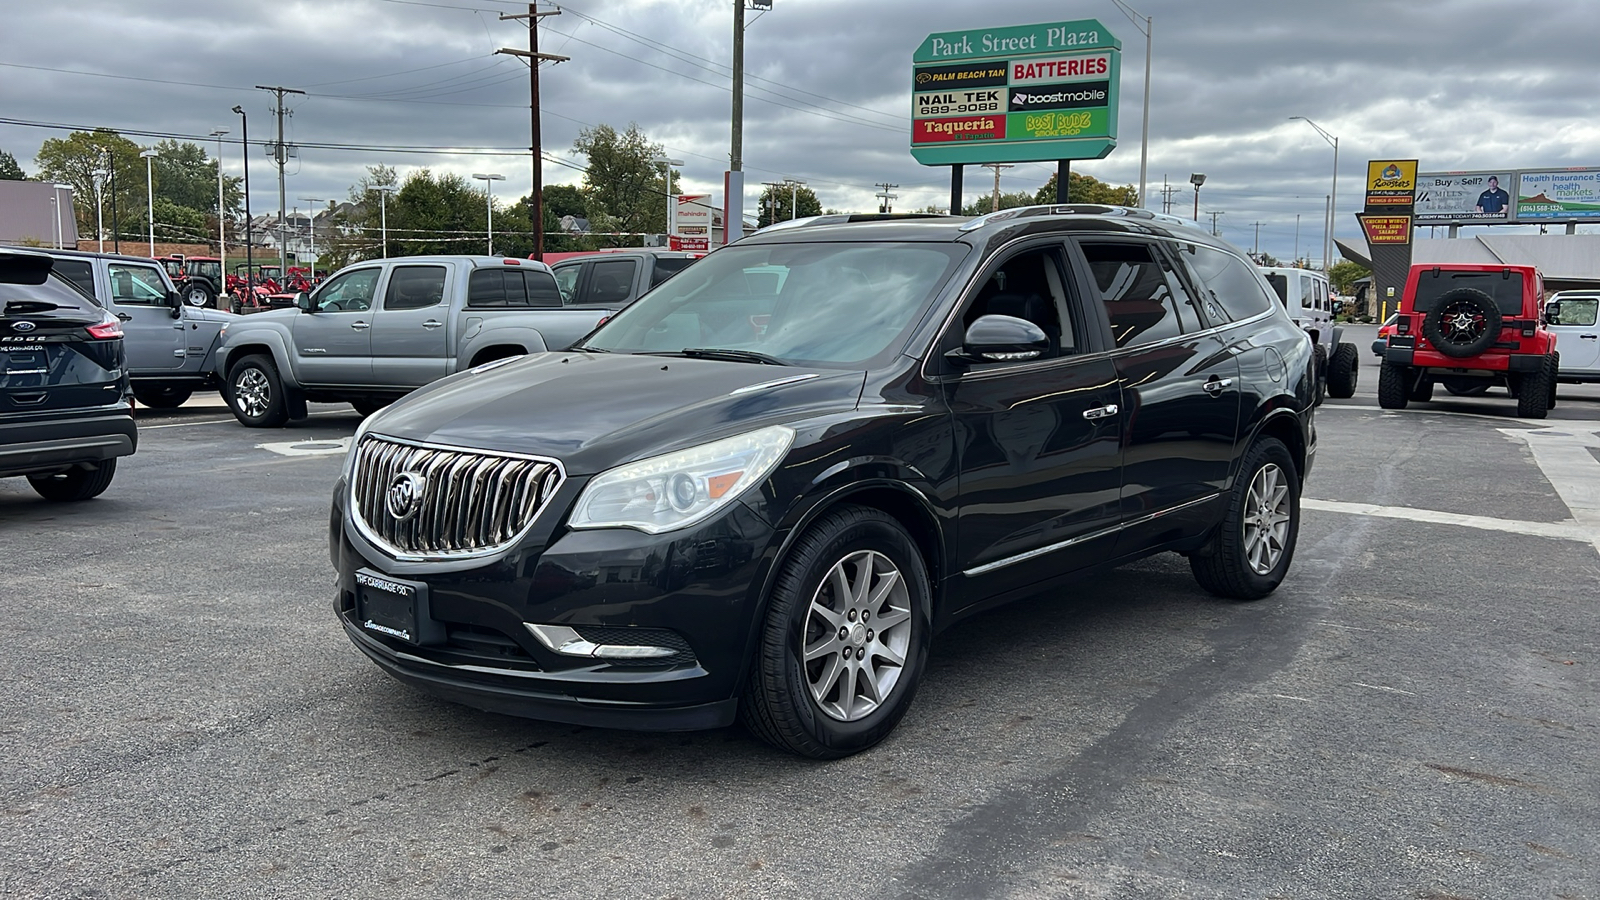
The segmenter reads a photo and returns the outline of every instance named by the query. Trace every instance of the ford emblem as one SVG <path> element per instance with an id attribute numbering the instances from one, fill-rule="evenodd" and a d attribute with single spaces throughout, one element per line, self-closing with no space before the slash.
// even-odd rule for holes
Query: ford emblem
<path id="1" fill-rule="evenodd" d="M 420 511 L 427 482 L 425 477 L 415 472 L 401 472 L 392 480 L 386 491 L 386 510 L 398 523 L 410 520 Z"/>
<path id="2" fill-rule="evenodd" d="M 32 332 L 37 328 L 36 324 L 30 321 L 17 321 L 12 323 L 12 329 L 17 332 L 24 333 Z"/>

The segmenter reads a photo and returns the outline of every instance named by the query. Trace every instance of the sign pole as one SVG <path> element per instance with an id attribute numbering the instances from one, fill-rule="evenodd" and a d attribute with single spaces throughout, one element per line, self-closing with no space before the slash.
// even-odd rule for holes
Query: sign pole
<path id="1" fill-rule="evenodd" d="M 953 164 L 951 168 L 951 192 L 950 215 L 961 215 L 963 189 L 962 189 L 964 169 L 964 164 Z"/>
<path id="2" fill-rule="evenodd" d="M 1071 159 L 1058 160 L 1056 202 L 1062 204 L 1069 203 L 1068 190 Z"/>

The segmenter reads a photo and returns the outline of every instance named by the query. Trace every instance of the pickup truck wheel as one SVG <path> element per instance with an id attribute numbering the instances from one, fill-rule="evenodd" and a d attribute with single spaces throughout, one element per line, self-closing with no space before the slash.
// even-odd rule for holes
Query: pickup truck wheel
<path id="1" fill-rule="evenodd" d="M 248 427 L 279 427 L 285 424 L 289 417 L 280 375 L 272 359 L 264 355 L 251 355 L 241 360 L 231 368 L 227 388 L 227 399 L 237 419 Z"/>
<path id="2" fill-rule="evenodd" d="M 1408 367 L 1385 362 L 1380 365 L 1378 392 L 1380 408 L 1398 410 L 1407 408 L 1408 392 L 1406 383 L 1410 374 Z"/>
<path id="3" fill-rule="evenodd" d="M 1503 317 L 1493 299 L 1482 291 L 1470 288 L 1458 288 L 1445 293 L 1425 316 L 1422 325 L 1422 336 L 1443 355 L 1455 358 L 1467 358 L 1484 353 L 1499 337 L 1503 323 Z"/>
<path id="4" fill-rule="evenodd" d="M 1523 375 L 1517 391 L 1517 416 L 1521 418 L 1543 419 L 1547 417 L 1558 365 L 1555 354 L 1546 357 L 1538 371 Z"/>
<path id="5" fill-rule="evenodd" d="M 133 388 L 133 393 L 137 401 L 147 407 L 155 409 L 172 409 L 180 406 L 192 396 L 192 390 L 188 388 L 176 387 L 169 387 L 137 386 Z"/>
<path id="6" fill-rule="evenodd" d="M 184 300 L 190 306 L 203 308 L 215 306 L 216 302 L 216 295 L 208 285 L 202 282 L 192 282 L 184 290 Z"/>
<path id="7" fill-rule="evenodd" d="M 1269 595 L 1286 576 L 1295 548 L 1300 518 L 1300 484 L 1294 464 L 1286 447 L 1277 439 L 1264 437 L 1251 447 L 1226 501 L 1227 505 L 1215 535 L 1205 547 L 1189 556 L 1191 569 L 1199 585 L 1213 594 L 1232 599 L 1255 600 Z"/>
<path id="8" fill-rule="evenodd" d="M 1355 345 L 1348 343 L 1339 343 L 1329 361 L 1326 382 L 1329 396 L 1339 399 L 1350 399 L 1355 392 L 1358 378 L 1358 352 Z"/>
<path id="9" fill-rule="evenodd" d="M 95 469 L 74 468 L 62 473 L 28 477 L 31 486 L 44 499 L 55 502 L 76 502 L 90 499 L 103 493 L 112 481 L 116 470 L 116 458 L 101 461 Z"/>
<path id="10" fill-rule="evenodd" d="M 847 505 L 825 515 L 798 539 L 776 577 L 739 712 L 748 730 L 781 749 L 817 759 L 837 759 L 866 749 L 886 738 L 909 707 L 924 668 L 931 631 L 929 578 L 917 545 L 898 521 L 880 510 Z"/>

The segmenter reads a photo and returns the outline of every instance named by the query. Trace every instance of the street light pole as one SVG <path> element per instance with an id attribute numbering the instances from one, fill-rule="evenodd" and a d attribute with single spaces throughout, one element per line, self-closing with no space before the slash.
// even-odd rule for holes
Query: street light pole
<path id="1" fill-rule="evenodd" d="M 216 161 L 218 178 L 217 182 L 218 190 L 219 242 L 219 265 L 222 275 L 218 287 L 222 292 L 226 294 L 226 240 L 225 236 L 226 216 L 224 205 L 224 179 L 221 166 L 222 146 L 222 137 L 228 133 L 227 129 L 219 127 L 211 130 L 210 135 L 217 138 L 218 153 Z"/>
<path id="2" fill-rule="evenodd" d="M 487 250 L 489 256 L 493 256 L 492 208 L 492 182 L 505 180 L 505 176 L 497 173 L 476 173 L 471 176 L 475 179 L 485 181 L 486 185 L 487 240 Z"/>
<path id="3" fill-rule="evenodd" d="M 104 180 L 107 173 L 101 169 L 97 169 L 92 173 L 96 199 L 96 219 L 98 246 L 98 252 L 104 253 L 103 201 L 103 192 Z"/>
<path id="4" fill-rule="evenodd" d="M 1305 116 L 1293 116 L 1289 119 L 1305 121 L 1309 125 L 1328 143 L 1332 146 L 1334 153 L 1332 186 L 1328 201 L 1328 210 L 1326 214 L 1323 262 L 1325 272 L 1330 268 L 1333 249 L 1333 233 L 1336 222 L 1336 209 L 1339 139 Z"/>
<path id="5" fill-rule="evenodd" d="M 382 253 L 382 258 L 388 258 L 387 249 L 386 200 L 387 195 L 395 191 L 393 186 L 377 186 L 373 189 L 380 194 L 380 218 Z"/>
<path id="6" fill-rule="evenodd" d="M 1148 207 L 1146 195 L 1150 100 L 1151 62 L 1151 53 L 1153 45 L 1153 19 L 1149 16 L 1143 16 L 1120 0 L 1112 0 L 1147 37 L 1147 45 L 1145 63 L 1139 192 L 1139 206 Z M 1140 17 L 1144 20 L 1143 27 L 1138 26 Z"/>
<path id="7" fill-rule="evenodd" d="M 243 174 L 244 180 L 243 185 L 246 210 L 246 229 L 245 240 L 247 263 L 245 290 L 249 299 L 254 303 L 253 280 L 254 276 L 253 263 L 253 226 L 251 208 L 248 160 L 249 156 L 248 145 L 248 123 L 246 114 L 240 105 L 232 106 L 232 111 L 240 116 L 242 125 Z M 226 272 L 224 272 L 224 283 L 226 283 Z"/>
<path id="8" fill-rule="evenodd" d="M 315 283 L 316 266 L 315 237 L 315 219 L 317 212 L 316 204 L 327 202 L 326 198 L 307 198 L 303 197 L 299 200 L 308 203 L 309 212 L 308 217 L 308 227 L 310 243 L 310 249 L 309 254 L 311 258 L 310 268 L 310 282 Z"/>
<path id="9" fill-rule="evenodd" d="M 798 187 L 808 183 L 802 180 L 786 179 L 786 181 L 791 187 L 791 220 L 798 218 L 797 198 L 798 196 Z"/>
<path id="10" fill-rule="evenodd" d="M 662 165 L 664 174 L 664 193 L 666 197 L 666 218 L 664 222 L 664 234 L 667 248 L 671 246 L 670 242 L 672 234 L 673 202 L 674 198 L 671 188 L 671 165 L 685 165 L 683 160 L 662 157 L 652 158 L 651 163 Z"/>
<path id="11" fill-rule="evenodd" d="M 1190 181 L 1194 188 L 1194 221 L 1198 224 L 1198 200 L 1200 189 L 1207 177 L 1204 174 L 1196 173 L 1190 175 Z"/>
<path id="12" fill-rule="evenodd" d="M 153 159 L 159 154 L 153 148 L 141 151 L 140 156 L 147 160 L 147 205 L 149 221 L 149 254 L 151 258 L 155 258 L 154 247 L 153 185 Z"/>

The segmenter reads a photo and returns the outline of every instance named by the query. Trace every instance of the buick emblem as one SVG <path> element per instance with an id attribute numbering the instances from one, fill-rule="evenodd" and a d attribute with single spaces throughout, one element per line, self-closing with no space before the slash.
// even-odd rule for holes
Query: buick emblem
<path id="1" fill-rule="evenodd" d="M 12 329 L 17 332 L 24 333 L 35 331 L 36 324 L 30 321 L 17 321 L 12 323 Z"/>
<path id="2" fill-rule="evenodd" d="M 386 510 L 398 523 L 408 521 L 420 511 L 427 482 L 425 477 L 415 472 L 403 472 L 395 476 L 386 491 Z"/>

